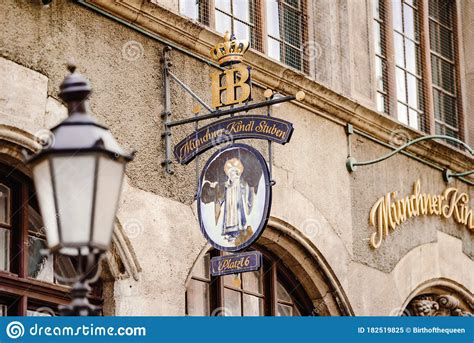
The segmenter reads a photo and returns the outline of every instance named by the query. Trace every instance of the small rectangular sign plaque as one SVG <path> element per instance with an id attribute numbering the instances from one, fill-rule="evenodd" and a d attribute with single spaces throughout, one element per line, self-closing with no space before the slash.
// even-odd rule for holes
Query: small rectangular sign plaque
<path id="1" fill-rule="evenodd" d="M 250 251 L 252 252 L 247 252 L 224 256 L 215 257 L 211 259 L 211 276 L 220 276 L 239 273 L 259 270 L 261 266 L 262 262 L 262 254 L 257 251 Z"/>

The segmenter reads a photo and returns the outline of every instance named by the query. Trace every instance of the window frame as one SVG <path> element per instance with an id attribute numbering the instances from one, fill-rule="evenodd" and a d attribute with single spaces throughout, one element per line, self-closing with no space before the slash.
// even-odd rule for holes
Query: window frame
<path id="1" fill-rule="evenodd" d="M 431 70 L 431 58 L 432 50 L 430 42 L 429 28 L 430 14 L 427 0 L 418 0 L 417 9 L 419 27 L 420 59 L 421 76 L 424 101 L 423 118 L 420 118 L 421 127 L 417 130 L 430 134 L 435 134 L 435 124 L 437 120 L 434 113 L 433 78 Z M 383 30 L 384 36 L 380 37 L 384 42 L 386 54 L 386 75 L 388 94 L 386 98 L 387 102 L 388 115 L 398 120 L 396 80 L 396 69 L 394 41 L 393 15 L 391 0 L 379 0 L 383 7 L 383 13 L 384 17 L 383 26 Z M 460 22 L 459 9 L 459 1 L 452 1 L 453 43 L 453 58 L 455 70 L 455 76 L 456 80 L 454 85 L 456 98 L 456 113 L 458 124 L 458 139 L 464 141 L 466 137 L 464 120 L 463 99 L 464 93 L 462 87 L 462 60 L 460 52 L 461 37 L 459 33 Z M 375 34 L 373 14 L 371 23 L 373 35 Z M 374 97 L 379 92 L 377 87 L 374 87 Z M 372 0 L 371 13 L 376 0 Z M 372 56 L 377 56 L 374 48 Z M 376 42 L 373 38 L 371 42 Z M 441 126 L 446 126 L 444 122 Z"/>
<path id="2" fill-rule="evenodd" d="M 254 292 L 233 287 L 225 284 L 225 277 L 212 277 L 208 280 L 197 276 L 192 275 L 189 282 L 192 280 L 208 283 L 209 291 L 208 298 L 208 311 L 209 315 L 216 315 L 215 311 L 221 309 L 225 308 L 224 297 L 224 289 L 228 289 L 239 292 L 242 300 L 242 294 L 248 294 L 263 299 L 263 316 L 276 316 L 278 312 L 278 304 L 290 305 L 290 303 L 277 299 L 277 286 L 279 281 L 285 289 L 292 289 L 291 296 L 294 308 L 296 307 L 301 316 L 306 316 L 317 315 L 314 311 L 314 306 L 311 300 L 304 290 L 302 285 L 291 272 L 291 271 L 282 264 L 280 259 L 262 246 L 257 246 L 253 249 L 247 250 L 257 250 L 261 252 L 263 256 L 263 262 L 261 270 L 263 274 L 263 285 L 262 294 L 258 294 Z M 210 258 L 224 255 L 220 251 L 213 249 L 205 253 L 210 255 Z M 189 316 L 188 307 L 188 283 L 185 296 L 185 314 Z M 241 312 L 243 316 L 243 303 L 241 300 Z M 218 315 L 224 314 L 220 312 L 216 314 Z M 204 256 L 199 257 L 204 259 Z"/>
<path id="3" fill-rule="evenodd" d="M 428 21 L 427 31 L 430 32 L 430 21 L 433 21 L 437 25 L 449 29 L 451 32 L 453 38 L 452 55 L 453 53 L 452 60 L 435 51 L 430 45 L 429 53 L 430 57 L 433 56 L 453 66 L 455 73 L 454 71 L 455 82 L 453 86 L 453 91 L 452 93 L 440 86 L 439 86 L 432 82 L 431 87 L 432 93 L 434 90 L 455 99 L 456 113 L 456 120 L 458 123 L 458 127 L 456 128 L 450 125 L 446 120 L 442 121 L 436 119 L 435 113 L 433 108 L 433 126 L 439 125 L 442 127 L 447 128 L 458 133 L 458 137 L 462 137 L 463 141 L 465 136 L 460 134 L 464 131 L 464 124 L 463 126 L 464 118 L 460 113 L 462 113 L 462 99 L 460 78 L 461 78 L 460 68 L 461 68 L 459 49 L 458 19 L 459 17 L 457 9 L 459 8 L 457 1 L 454 1 L 451 10 L 452 27 L 448 28 L 440 21 L 429 15 L 429 11 L 427 11 Z M 433 106 L 434 104 L 434 95 L 433 98 Z"/>

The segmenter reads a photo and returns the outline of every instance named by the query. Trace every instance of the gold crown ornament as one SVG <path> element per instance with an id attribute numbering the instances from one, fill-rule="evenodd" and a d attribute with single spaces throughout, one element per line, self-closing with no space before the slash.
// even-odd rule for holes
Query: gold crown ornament
<path id="1" fill-rule="evenodd" d="M 223 66 L 227 66 L 233 64 L 240 63 L 243 59 L 244 53 L 248 50 L 249 46 L 249 42 L 245 40 L 237 40 L 233 34 L 232 35 L 227 31 L 224 35 L 224 42 L 216 44 L 210 51 L 210 55 L 214 60 L 218 61 L 219 65 Z"/>

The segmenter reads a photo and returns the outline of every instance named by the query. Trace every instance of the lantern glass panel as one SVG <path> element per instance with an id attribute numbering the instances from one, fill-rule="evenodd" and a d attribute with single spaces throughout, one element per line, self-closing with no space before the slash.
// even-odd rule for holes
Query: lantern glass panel
<path id="1" fill-rule="evenodd" d="M 93 203 L 94 181 L 95 177 L 96 153 L 90 153 L 88 154 L 66 155 L 52 156 L 53 174 L 58 210 L 61 235 L 61 242 L 63 246 L 88 246 L 91 236 L 91 220 Z"/>
<path id="2" fill-rule="evenodd" d="M 102 154 L 98 160 L 97 185 L 95 203 L 93 234 L 93 243 L 99 246 L 108 247 L 112 236 L 114 220 L 120 195 L 125 166 L 124 161 L 112 159 L 108 155 Z"/>
<path id="3" fill-rule="evenodd" d="M 48 246 L 49 248 L 53 248 L 59 244 L 59 236 L 56 211 L 52 181 L 52 176 L 48 158 L 33 166 L 33 173 L 36 193 L 40 207 L 42 217 L 44 222 Z"/>

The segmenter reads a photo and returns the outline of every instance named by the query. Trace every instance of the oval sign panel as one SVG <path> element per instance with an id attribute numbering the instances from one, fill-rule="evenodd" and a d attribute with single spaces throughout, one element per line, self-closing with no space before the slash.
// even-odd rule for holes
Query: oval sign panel
<path id="1" fill-rule="evenodd" d="M 257 240 L 266 226 L 270 212 L 271 194 L 270 178 L 266 162 L 260 153 L 250 146 L 243 144 L 234 144 L 213 154 L 204 167 L 200 178 L 197 203 L 199 220 L 202 232 L 211 245 L 220 250 L 227 251 L 238 251 L 247 247 Z"/>

